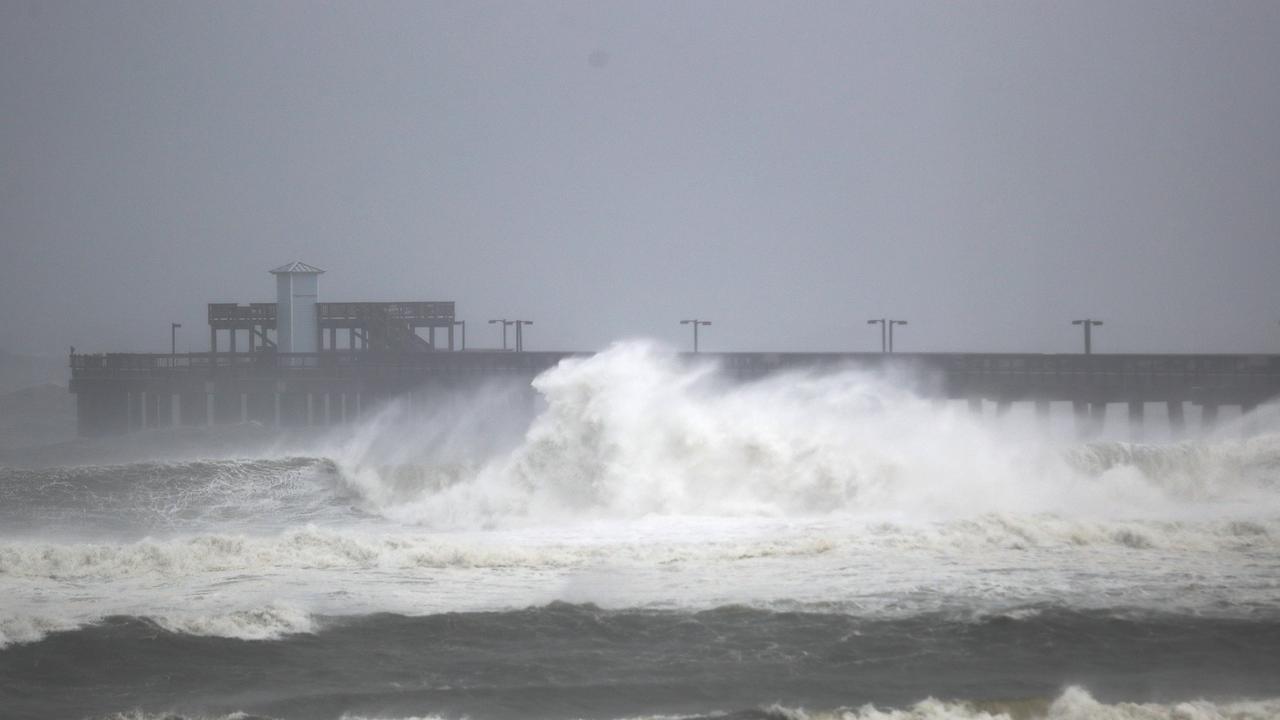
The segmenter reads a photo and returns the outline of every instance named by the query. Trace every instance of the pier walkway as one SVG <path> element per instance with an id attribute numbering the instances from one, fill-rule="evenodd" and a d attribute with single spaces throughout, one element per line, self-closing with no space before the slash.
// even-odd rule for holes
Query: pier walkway
<path id="1" fill-rule="evenodd" d="M 80 435 L 118 434 L 152 427 L 258 422 L 276 427 L 325 426 L 353 420 L 387 399 L 404 395 L 427 399 L 432 391 L 462 389 L 490 380 L 505 378 L 525 382 L 564 359 L 588 353 L 480 351 L 436 352 L 387 352 L 337 349 L 316 353 L 71 354 L 71 392 L 76 394 Z M 1246 412 L 1280 395 L 1280 355 L 897 353 L 742 353 L 682 354 L 683 359 L 716 362 L 727 376 L 744 382 L 780 372 L 847 367 L 890 372 L 895 379 L 911 383 L 919 394 L 944 400 L 966 400 L 975 411 L 990 403 L 999 414 L 1019 402 L 1034 403 L 1041 418 L 1047 418 L 1051 402 L 1070 402 L 1083 435 L 1099 430 L 1109 404 L 1126 404 L 1131 428 L 1140 433 L 1147 403 L 1164 403 L 1171 428 L 1182 430 L 1185 405 L 1198 406 L 1201 424 L 1212 425 L 1222 407 L 1237 407 Z"/>

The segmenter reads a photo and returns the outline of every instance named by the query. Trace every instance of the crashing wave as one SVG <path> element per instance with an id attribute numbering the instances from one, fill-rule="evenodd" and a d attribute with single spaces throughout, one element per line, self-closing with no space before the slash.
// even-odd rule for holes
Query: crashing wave
<path id="1" fill-rule="evenodd" d="M 645 343 L 623 343 L 595 356 L 568 360 L 533 381 L 546 406 L 512 448 L 475 455 L 440 449 L 457 447 L 456 429 L 442 442 L 441 419 L 420 420 L 392 406 L 355 440 L 331 449 L 344 483 L 380 514 L 398 521 L 441 527 L 485 527 L 582 519 L 683 515 L 791 517 L 818 514 L 883 514 L 935 519 L 989 514 L 1054 514 L 1078 517 L 1179 517 L 1280 511 L 1280 434 L 1248 440 L 1161 446 L 1106 443 L 1065 448 L 1033 429 L 977 418 L 963 410 L 914 395 L 900 383 L 858 370 L 784 374 L 749 383 L 726 383 L 712 365 L 686 363 Z"/>

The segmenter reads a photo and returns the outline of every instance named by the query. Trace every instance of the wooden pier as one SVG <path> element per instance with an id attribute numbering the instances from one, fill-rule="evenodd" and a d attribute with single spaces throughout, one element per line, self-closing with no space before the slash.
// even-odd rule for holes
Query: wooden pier
<path id="1" fill-rule="evenodd" d="M 352 421 L 389 399 L 414 393 L 462 389 L 494 380 L 513 380 L 523 385 L 564 359 L 586 353 L 561 352 L 327 350 L 317 353 L 240 352 L 173 354 L 72 354 L 71 391 L 76 394 L 80 435 L 119 434 L 148 428 L 255 422 L 278 427 L 321 427 Z M 1213 423 L 1222 407 L 1237 407 L 1246 412 L 1280 395 L 1280 355 L 1018 354 L 940 353 L 742 353 L 684 354 L 683 359 L 716 362 L 728 378 L 749 382 L 778 372 L 848 367 L 892 372 L 892 376 L 912 383 L 919 394 L 944 400 L 965 400 L 977 411 L 990 404 L 1001 414 L 1017 403 L 1033 403 L 1042 419 L 1048 415 L 1051 402 L 1070 402 L 1082 435 L 1097 432 L 1110 404 L 1126 405 L 1130 426 L 1140 431 L 1147 403 L 1164 403 L 1174 432 L 1182 430 L 1185 406 L 1199 406 L 1201 423 Z"/>

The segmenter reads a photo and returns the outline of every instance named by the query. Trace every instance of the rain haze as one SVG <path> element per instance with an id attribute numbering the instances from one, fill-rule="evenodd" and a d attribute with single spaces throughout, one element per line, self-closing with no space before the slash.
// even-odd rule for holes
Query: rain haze
<path id="1" fill-rule="evenodd" d="M 1280 2 L 185 2 L 0 0 L 0 717 L 14 720 L 1280 720 L 1280 20 Z"/>
<path id="2" fill-rule="evenodd" d="M 1280 349 L 1280 133 L 1280 7 L 1273 3 L 467 3 L 347 4 L 9 3 L 0 4 L 0 221 L 3 348 L 16 352 L 168 350 L 169 321 L 183 322 L 178 349 L 205 350 L 204 303 L 272 300 L 268 269 L 297 258 L 323 268 L 322 300 L 455 299 L 462 319 L 527 316 L 529 347 L 588 351 L 636 335 L 687 345 L 681 317 L 711 318 L 705 347 L 722 350 L 875 350 L 879 337 L 864 319 L 889 315 L 910 320 L 899 341 L 908 350 L 1071 352 L 1080 348 L 1072 318 L 1103 317 L 1099 352 L 1259 352 Z M 495 346 L 497 330 L 475 327 L 471 344 Z"/>

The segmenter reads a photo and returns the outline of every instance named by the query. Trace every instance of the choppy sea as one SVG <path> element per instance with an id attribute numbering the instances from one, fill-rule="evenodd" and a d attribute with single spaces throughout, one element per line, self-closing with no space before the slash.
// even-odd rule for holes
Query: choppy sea
<path id="1" fill-rule="evenodd" d="M 915 396 L 906 383 L 852 371 L 786 375 L 742 385 L 643 344 L 629 343 L 590 358 L 569 361 L 536 379 L 537 406 L 511 399 L 525 390 L 494 386 L 424 406 L 393 403 L 356 423 L 308 440 L 163 459 L 0 467 L 0 718 L 30 718 L 555 718 L 717 717 L 740 718 L 1280 718 L 1280 432 L 1265 417 L 1211 436 L 1136 444 L 1103 437 L 1087 443 L 1017 416 L 987 419 Z"/>

